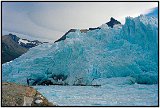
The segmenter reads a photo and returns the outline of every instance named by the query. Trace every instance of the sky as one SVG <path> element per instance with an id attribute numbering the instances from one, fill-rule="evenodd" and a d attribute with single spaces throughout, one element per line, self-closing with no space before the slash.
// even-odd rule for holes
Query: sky
<path id="1" fill-rule="evenodd" d="M 135 17 L 141 14 L 145 14 L 148 13 L 158 6 L 158 2 L 3 2 L 2 7 L 2 29 L 3 35 L 7 33 L 13 33 L 17 34 L 17 36 L 30 39 L 32 40 L 37 39 L 41 41 L 44 41 L 53 42 L 58 39 L 63 35 L 70 29 L 72 28 L 79 29 L 83 29 L 93 27 L 97 27 L 109 21 L 111 16 L 118 20 L 123 24 L 125 23 L 125 17 L 129 16 L 134 17 Z"/>

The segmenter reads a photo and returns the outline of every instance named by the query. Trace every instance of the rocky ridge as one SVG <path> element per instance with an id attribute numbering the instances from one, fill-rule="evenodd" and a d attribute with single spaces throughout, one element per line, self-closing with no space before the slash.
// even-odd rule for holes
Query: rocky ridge
<path id="1" fill-rule="evenodd" d="M 14 83 L 3 82 L 2 85 L 2 106 L 57 106 L 47 100 L 43 95 L 33 88 L 28 86 L 19 85 Z"/>

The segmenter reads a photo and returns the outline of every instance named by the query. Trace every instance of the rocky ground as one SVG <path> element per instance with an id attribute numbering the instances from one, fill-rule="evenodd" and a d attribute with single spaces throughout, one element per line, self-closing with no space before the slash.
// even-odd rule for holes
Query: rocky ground
<path id="1" fill-rule="evenodd" d="M 55 105 L 50 102 L 41 94 L 33 88 L 31 87 L 30 87 L 16 84 L 12 83 L 4 82 L 2 84 L 2 106 L 57 106 Z"/>

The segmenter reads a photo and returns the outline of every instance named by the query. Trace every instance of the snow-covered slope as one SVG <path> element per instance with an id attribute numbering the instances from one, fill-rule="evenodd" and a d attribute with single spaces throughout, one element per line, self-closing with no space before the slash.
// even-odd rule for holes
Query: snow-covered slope
<path id="1" fill-rule="evenodd" d="M 37 40 L 32 41 L 25 39 L 19 39 L 18 42 L 19 45 L 26 48 L 31 48 L 41 44 L 42 44 L 44 43 Z"/>
<path id="2" fill-rule="evenodd" d="M 23 55 L 10 63 L 3 64 L 2 69 L 2 77 L 3 81 L 7 81 L 19 83 L 26 84 L 27 78 L 32 80 L 30 81 L 32 85 L 37 84 L 43 84 L 47 82 L 51 84 L 58 84 L 81 85 L 92 85 L 96 82 L 97 83 L 109 79 L 107 78 L 126 77 L 129 82 L 144 84 L 154 84 L 158 82 L 158 20 L 155 18 L 143 16 L 135 17 L 137 18 L 126 17 L 126 23 L 122 26 L 115 26 L 112 28 L 108 27 L 106 23 L 99 27 L 102 29 L 89 30 L 85 33 L 81 33 L 79 29 L 66 35 L 67 39 L 51 44 L 43 44 L 33 48 Z M 104 84 L 103 82 L 99 84 Z M 127 83 L 125 79 L 126 84 Z"/>

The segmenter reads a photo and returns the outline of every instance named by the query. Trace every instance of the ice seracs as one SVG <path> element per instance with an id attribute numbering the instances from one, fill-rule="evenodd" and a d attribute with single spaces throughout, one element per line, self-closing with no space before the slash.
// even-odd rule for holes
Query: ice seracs
<path id="1" fill-rule="evenodd" d="M 7 81 L 19 83 L 26 84 L 26 78 L 30 78 L 35 80 L 30 81 L 30 84 L 37 84 L 42 85 L 45 81 L 49 81 L 55 84 L 59 84 L 60 82 L 65 85 L 93 85 L 94 82 L 101 82 L 100 79 L 119 78 L 128 77 L 135 83 L 144 84 L 158 84 L 158 23 L 158 19 L 144 16 L 140 16 L 135 18 L 126 17 L 126 23 L 120 27 L 116 27 L 118 24 L 112 28 L 104 24 L 98 29 L 90 30 L 83 34 L 79 29 L 72 32 L 67 33 L 65 40 L 57 42 L 53 44 L 43 44 L 38 46 L 31 49 L 25 54 L 11 62 L 3 65 L 2 68 L 3 81 Z M 129 83 L 131 80 L 125 80 L 125 83 Z M 100 83 L 101 85 L 106 84 L 104 83 Z"/>

